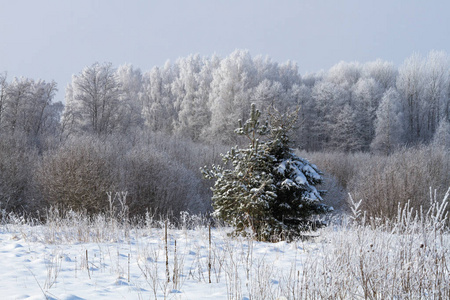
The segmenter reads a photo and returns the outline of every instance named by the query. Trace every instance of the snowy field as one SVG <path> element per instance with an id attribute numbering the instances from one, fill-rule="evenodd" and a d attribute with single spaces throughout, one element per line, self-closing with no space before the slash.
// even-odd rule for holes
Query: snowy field
<path id="1" fill-rule="evenodd" d="M 12 225 L 3 227 L 0 236 L 1 270 L 0 289 L 7 299 L 119 299 L 234 299 L 259 298 L 276 299 L 283 295 L 283 290 L 287 290 L 305 261 L 318 257 L 323 250 L 322 243 L 315 242 L 271 243 L 255 242 L 249 239 L 227 237 L 228 230 L 224 228 L 211 230 L 211 247 L 209 243 L 209 227 L 200 227 L 194 230 L 168 229 L 167 242 L 168 266 L 166 263 L 165 228 L 150 228 L 131 230 L 127 233 L 121 228 L 111 239 L 101 233 L 92 235 L 101 240 L 83 242 L 87 236 L 85 231 L 80 235 L 69 228 L 52 229 L 47 226 Z M 95 230 L 108 230 L 106 223 L 104 228 L 95 228 Z"/>
<path id="2" fill-rule="evenodd" d="M 72 212 L 63 218 L 51 216 L 45 225 L 34 225 L 12 216 L 0 226 L 0 289 L 3 299 L 275 299 L 450 299 L 450 238 L 441 206 L 437 204 L 428 214 L 415 218 L 411 210 L 401 209 L 397 221 L 375 224 L 376 220 L 364 220 L 357 210 L 358 223 L 348 218 L 313 233 L 311 237 L 302 241 L 271 243 L 256 242 L 247 238 L 232 238 L 228 236 L 230 228 L 220 227 L 209 229 L 200 218 L 184 215 L 178 227 L 168 225 L 166 244 L 165 223 L 146 219 L 138 226 L 130 226 L 105 217 L 90 219 Z"/>

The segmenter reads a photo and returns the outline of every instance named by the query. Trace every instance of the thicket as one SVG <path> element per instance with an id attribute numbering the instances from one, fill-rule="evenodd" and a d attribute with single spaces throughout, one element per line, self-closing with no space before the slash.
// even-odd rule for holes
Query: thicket
<path id="1" fill-rule="evenodd" d="M 448 148 L 432 145 L 409 148 L 402 148 L 390 155 L 363 153 L 354 153 L 328 152 L 300 153 L 305 157 L 317 164 L 319 168 L 326 170 L 324 188 L 328 190 L 330 194 L 326 198 L 326 203 L 348 211 L 347 201 L 349 192 L 354 199 L 362 200 L 361 209 L 372 217 L 387 218 L 391 219 L 395 217 L 399 203 L 402 207 L 407 204 L 416 209 L 422 208 L 426 211 L 430 206 L 430 193 L 442 198 L 450 185 L 450 152 Z"/>
<path id="2" fill-rule="evenodd" d="M 36 169 L 37 179 L 37 188 L 42 194 L 42 200 L 47 206 L 64 207 L 76 210 L 85 210 L 90 214 L 96 214 L 108 210 L 110 205 L 107 193 L 127 192 L 126 202 L 131 215 L 142 215 L 147 212 L 164 215 L 173 214 L 178 215 L 180 211 L 189 211 L 195 213 L 203 213 L 208 211 L 210 206 L 210 192 L 198 169 L 204 161 L 214 162 L 214 149 L 208 147 L 154 133 L 150 134 L 141 132 L 132 138 L 128 136 L 114 136 L 106 137 L 100 140 L 95 136 L 74 137 L 67 140 L 61 147 L 54 151 L 46 153 Z"/>

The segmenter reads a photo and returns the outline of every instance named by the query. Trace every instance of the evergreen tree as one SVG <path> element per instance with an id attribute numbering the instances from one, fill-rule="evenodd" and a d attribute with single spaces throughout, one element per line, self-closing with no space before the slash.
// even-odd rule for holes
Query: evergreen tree
<path id="1" fill-rule="evenodd" d="M 294 235 L 301 231 L 308 229 L 309 225 L 308 218 L 313 215 L 329 212 L 333 209 L 321 203 L 322 199 L 321 195 L 324 191 L 318 191 L 315 186 L 321 183 L 323 179 L 321 173 L 315 165 L 310 163 L 305 159 L 298 157 L 290 147 L 290 139 L 288 133 L 293 129 L 298 117 L 298 109 L 294 111 L 281 114 L 275 110 L 270 114 L 270 139 L 266 142 L 265 147 L 266 152 L 273 158 L 272 173 L 277 196 L 271 207 L 270 214 L 276 219 L 278 227 L 273 230 L 273 234 L 286 233 L 289 235 Z"/>
<path id="2" fill-rule="evenodd" d="M 239 135 L 246 136 L 250 142 L 249 147 L 245 149 L 232 148 L 223 158 L 226 167 L 213 165 L 211 169 L 202 168 L 202 172 L 206 178 L 216 180 L 214 184 L 212 201 L 214 210 L 213 215 L 235 227 L 235 233 L 245 234 L 248 227 L 258 240 L 277 240 L 284 235 L 292 236 L 307 228 L 307 220 L 312 214 L 327 212 L 329 208 L 320 203 L 322 199 L 319 191 L 314 186 L 322 181 L 320 173 L 316 167 L 304 159 L 297 157 L 289 147 L 289 139 L 287 133 L 292 129 L 294 121 L 293 114 L 288 115 L 272 114 L 271 124 L 261 124 L 259 119 L 261 114 L 253 103 L 251 107 L 250 119 L 243 124 L 239 120 L 239 128 L 234 131 Z M 266 141 L 261 140 L 266 136 L 270 138 Z M 297 110 L 294 115 L 299 115 Z"/>

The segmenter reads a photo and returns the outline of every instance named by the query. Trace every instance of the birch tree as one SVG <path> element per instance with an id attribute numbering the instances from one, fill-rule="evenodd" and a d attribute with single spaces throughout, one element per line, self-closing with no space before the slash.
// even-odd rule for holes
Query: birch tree
<path id="1" fill-rule="evenodd" d="M 66 107 L 64 113 L 65 123 L 71 127 L 65 129 L 74 132 L 90 132 L 100 135 L 114 132 L 123 116 L 120 105 L 121 90 L 119 82 L 114 69 L 110 63 L 100 64 L 96 63 L 88 67 L 85 67 L 78 75 L 74 75 L 66 91 Z"/>

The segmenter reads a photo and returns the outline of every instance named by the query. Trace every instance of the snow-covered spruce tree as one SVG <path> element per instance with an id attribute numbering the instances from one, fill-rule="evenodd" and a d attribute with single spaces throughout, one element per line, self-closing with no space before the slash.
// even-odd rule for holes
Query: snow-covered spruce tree
<path id="1" fill-rule="evenodd" d="M 281 228 L 276 228 L 275 233 L 280 233 L 280 229 L 292 235 L 309 228 L 309 218 L 313 215 L 329 212 L 334 209 L 323 204 L 321 195 L 324 191 L 317 190 L 315 186 L 321 183 L 323 179 L 316 165 L 312 164 L 305 159 L 296 155 L 290 147 L 290 141 L 288 133 L 293 129 L 298 117 L 298 110 L 281 114 L 274 109 L 270 115 L 270 132 L 269 139 L 265 144 L 265 150 L 270 156 L 274 158 L 274 163 L 271 171 L 277 194 L 275 201 L 272 203 L 270 213 L 276 220 L 282 224 Z"/>
<path id="2" fill-rule="evenodd" d="M 234 131 L 238 134 L 245 136 L 250 140 L 249 148 L 244 149 L 232 148 L 223 158 L 225 166 L 213 165 L 211 169 L 203 168 L 202 172 L 206 178 L 216 180 L 214 185 L 212 201 L 214 210 L 213 215 L 235 227 L 235 234 L 245 234 L 247 229 L 251 230 L 257 240 L 269 241 L 297 235 L 308 227 L 308 219 L 311 215 L 326 212 L 331 209 L 321 203 L 322 198 L 315 186 L 321 182 L 322 178 L 316 166 L 295 155 L 289 145 L 288 133 L 292 128 L 298 112 L 284 115 L 277 113 L 271 114 L 270 123 L 261 124 L 259 119 L 261 114 L 252 103 L 251 108 L 250 119 L 243 124 L 239 120 L 239 128 Z"/>

